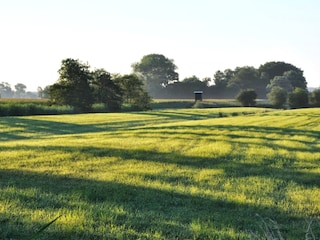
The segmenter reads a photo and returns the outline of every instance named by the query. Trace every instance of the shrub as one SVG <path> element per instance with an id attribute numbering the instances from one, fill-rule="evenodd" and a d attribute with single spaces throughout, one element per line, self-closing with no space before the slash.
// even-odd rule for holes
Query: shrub
<path id="1" fill-rule="evenodd" d="M 137 107 L 138 110 L 151 110 L 151 106 L 150 104 L 152 99 L 151 98 L 147 92 L 143 91 L 142 91 L 138 93 L 133 100 L 133 105 Z"/>
<path id="2" fill-rule="evenodd" d="M 267 95 L 270 102 L 274 107 L 278 108 L 282 108 L 286 102 L 287 100 L 287 93 L 283 88 L 276 86 L 277 87 L 273 87 L 268 95 Z"/>
<path id="3" fill-rule="evenodd" d="M 312 91 L 310 95 L 310 104 L 314 107 L 320 107 L 320 89 L 315 89 L 317 90 Z"/>
<path id="4" fill-rule="evenodd" d="M 239 101 L 240 102 L 242 106 L 248 107 L 251 106 L 255 106 L 256 104 L 257 93 L 254 90 L 250 89 L 248 90 L 242 90 L 236 97 L 237 101 Z"/>
<path id="5" fill-rule="evenodd" d="M 290 107 L 293 108 L 298 108 L 307 107 L 308 105 L 308 94 L 307 90 L 305 90 L 301 88 L 296 88 L 293 92 L 288 95 L 288 102 Z"/>

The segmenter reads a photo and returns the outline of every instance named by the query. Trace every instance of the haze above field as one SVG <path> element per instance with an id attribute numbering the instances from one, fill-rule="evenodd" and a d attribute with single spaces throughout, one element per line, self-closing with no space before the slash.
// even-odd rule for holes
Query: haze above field
<path id="1" fill-rule="evenodd" d="M 18 0 L 6 1 L 0 0 L 0 19 L 1 37 L 0 42 L 1 64 L 0 82 L 8 82 L 13 86 L 17 83 L 24 83 L 29 91 L 34 91 L 39 86 L 43 87 L 53 84 L 58 78 L 58 70 L 64 58 L 74 58 L 89 63 L 92 67 L 103 68 L 112 73 L 131 73 L 131 63 L 139 61 L 143 56 L 152 53 L 160 53 L 175 61 L 181 79 L 194 75 L 200 78 L 212 77 L 216 71 L 249 65 L 256 67 L 269 61 L 282 61 L 290 63 L 303 70 L 309 87 L 319 87 L 320 33 L 318 29 L 320 21 L 320 2 L 315 0 L 295 1 L 284 0 L 280 1 L 244 1 L 228 0 L 224 1 L 206 0 L 152 0 L 113 0 L 57 0 L 53 1 L 33 0 L 28 1 Z"/>

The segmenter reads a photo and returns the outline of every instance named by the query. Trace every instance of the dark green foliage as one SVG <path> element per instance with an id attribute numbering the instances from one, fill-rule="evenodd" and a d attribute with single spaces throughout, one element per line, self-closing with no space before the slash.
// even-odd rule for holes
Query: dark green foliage
<path id="1" fill-rule="evenodd" d="M 58 105 L 66 105 L 68 104 L 69 96 L 68 98 L 69 89 L 67 85 L 63 83 L 55 83 L 49 87 L 49 91 L 50 99 L 51 104 Z"/>
<path id="2" fill-rule="evenodd" d="M 97 69 L 92 72 L 89 71 L 89 66 L 73 59 L 67 59 L 62 61 L 62 65 L 59 71 L 60 76 L 58 82 L 57 82 L 49 87 L 50 103 L 57 105 L 70 105 L 78 112 L 97 112 L 105 111 L 110 112 L 120 111 L 122 106 L 123 101 L 134 106 L 138 110 L 143 110 L 150 109 L 151 98 L 145 91 L 143 81 L 136 75 L 115 76 L 115 80 L 108 72 L 103 69 Z M 92 109 L 93 103 L 105 105 L 103 107 L 99 106 L 98 109 Z"/>
<path id="3" fill-rule="evenodd" d="M 285 76 L 287 78 L 293 87 L 294 88 L 300 88 L 306 90 L 307 90 L 307 83 L 304 76 L 303 75 L 303 71 L 299 70 L 289 70 L 291 71 L 287 71 L 282 75 Z"/>
<path id="4" fill-rule="evenodd" d="M 236 99 L 240 102 L 242 106 L 249 107 L 254 106 L 256 105 L 256 101 L 257 95 L 255 91 L 251 89 L 247 90 L 242 90 L 236 97 Z"/>
<path id="5" fill-rule="evenodd" d="M 151 98 L 148 93 L 144 90 L 143 85 L 144 87 L 143 81 L 135 74 L 129 74 L 131 75 L 118 76 L 115 80 L 116 83 L 120 88 L 122 92 L 123 99 L 126 104 L 133 105 L 133 107 L 137 110 L 147 110 L 151 109 L 150 102 L 151 102 Z"/>
<path id="6" fill-rule="evenodd" d="M 211 99 L 212 98 L 234 98 L 234 97 L 239 90 L 238 90 L 234 87 L 229 85 L 230 80 L 234 77 L 235 72 L 231 69 L 227 69 L 223 71 L 217 70 L 213 77 L 213 79 L 214 85 L 208 87 L 204 92 L 208 92 Z"/>
<path id="7" fill-rule="evenodd" d="M 122 101 L 122 92 L 120 87 L 113 81 L 111 76 L 108 72 L 103 69 L 97 69 L 92 73 L 93 77 L 91 84 L 93 90 L 94 102 L 97 103 L 103 103 L 110 111 L 115 112 L 113 111 L 118 111 L 121 109 Z"/>
<path id="8" fill-rule="evenodd" d="M 192 92 L 195 90 L 205 90 L 206 86 L 207 86 L 207 82 L 203 81 L 202 81 L 197 77 L 194 75 L 191 77 L 190 77 L 183 79 L 182 83 L 186 86 L 186 88 Z"/>
<path id="9" fill-rule="evenodd" d="M 280 77 L 283 76 L 282 80 L 285 80 L 289 82 L 291 86 L 291 91 L 296 88 L 298 87 L 303 89 L 307 89 L 307 83 L 302 70 L 291 64 L 283 62 L 267 62 L 259 67 L 258 71 L 259 71 L 261 77 L 263 77 L 267 82 L 267 84 L 271 84 L 272 86 L 271 80 L 278 76 Z M 280 85 L 283 83 L 279 83 L 279 78 L 278 80 L 278 84 L 275 84 L 285 89 L 287 89 Z M 269 85 L 269 91 L 273 87 Z M 288 86 L 287 82 L 285 85 Z"/>
<path id="10" fill-rule="evenodd" d="M 138 107 L 138 110 L 151 110 L 151 106 L 150 104 L 152 100 L 152 99 L 146 91 L 142 91 L 138 93 L 138 94 L 134 100 L 134 105 Z"/>
<path id="11" fill-rule="evenodd" d="M 50 97 L 53 103 L 61 105 L 67 104 L 73 106 L 81 112 L 89 112 L 93 103 L 93 98 L 92 91 L 90 87 L 89 83 L 91 76 L 89 69 L 89 65 L 81 63 L 79 60 L 69 59 L 71 58 L 63 60 L 62 61 L 61 67 L 58 71 L 60 75 L 58 82 L 50 87 Z"/>
<path id="12" fill-rule="evenodd" d="M 310 104 L 314 107 L 320 107 L 320 89 L 315 89 L 317 90 L 312 91 L 310 95 Z"/>
<path id="13" fill-rule="evenodd" d="M 247 67 L 240 67 L 235 70 L 235 74 L 234 75 L 231 79 L 228 84 L 230 86 L 234 86 L 238 88 L 239 90 L 252 89 L 253 89 L 259 85 L 260 85 L 259 80 L 259 74 L 257 70 L 253 67 L 245 66 Z"/>
<path id="14" fill-rule="evenodd" d="M 293 92 L 288 95 L 288 102 L 290 107 L 293 108 L 299 108 L 308 107 L 308 91 L 305 90 L 300 88 L 296 88 Z"/>
<path id="15" fill-rule="evenodd" d="M 274 86 L 276 87 L 273 87 L 268 95 L 268 98 L 270 102 L 274 107 L 278 108 L 282 108 L 286 102 L 287 100 L 287 91 L 286 91 L 282 88 L 278 86 Z"/>

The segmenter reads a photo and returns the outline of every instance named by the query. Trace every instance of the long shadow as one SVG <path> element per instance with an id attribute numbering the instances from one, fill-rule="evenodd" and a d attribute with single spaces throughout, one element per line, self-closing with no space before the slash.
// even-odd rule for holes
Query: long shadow
<path id="1" fill-rule="evenodd" d="M 150 188 L 115 182 L 107 182 L 23 171 L 13 170 L 0 170 L 0 200 L 13 201 L 19 200 L 21 207 L 33 210 L 42 209 L 79 209 L 80 205 L 95 209 L 91 213 L 87 213 L 88 222 L 93 222 L 99 226 L 115 225 L 120 227 L 129 225 L 139 234 L 156 228 L 168 239 L 185 239 L 194 237 L 189 225 L 196 220 L 202 223 L 212 222 L 214 226 L 221 229 L 229 227 L 239 231 L 256 227 L 254 215 L 258 212 L 261 216 L 276 217 L 279 222 L 285 222 L 292 221 L 291 226 L 303 223 L 305 219 L 280 210 L 276 207 L 263 206 L 246 204 L 208 197 Z M 294 182 L 305 187 L 320 187 L 320 174 L 305 172 L 294 167 L 295 159 L 288 159 L 288 165 L 284 168 L 278 168 L 274 167 L 266 161 L 263 165 L 250 163 L 237 162 L 236 159 L 246 158 L 241 152 L 233 152 L 217 157 L 194 157 L 186 156 L 180 153 L 165 153 L 156 151 L 89 147 L 80 146 L 76 147 L 28 146 L 30 150 L 47 152 L 52 154 L 57 151 L 78 154 L 86 159 L 104 157 L 116 157 L 125 161 L 135 159 L 140 161 L 173 164 L 198 169 L 221 169 L 227 177 L 236 177 L 258 176 Z M 144 127 L 144 123 L 137 121 L 108 125 L 100 124 L 86 125 L 46 121 L 21 118 L 3 118 L 1 122 L 10 126 L 41 134 L 72 134 L 103 131 L 115 131 L 127 126 L 127 130 L 132 130 L 142 137 L 149 132 L 155 131 L 170 132 L 177 130 L 177 126 L 164 127 Z M 284 137 L 297 136 L 305 136 L 315 139 L 320 139 L 320 132 L 312 130 L 288 129 L 264 126 L 245 126 L 221 125 L 210 126 L 181 126 L 177 134 L 194 134 L 198 137 L 209 137 L 212 131 L 218 130 L 232 132 L 227 135 L 231 144 L 237 143 L 238 138 L 252 138 L 252 133 L 262 133 L 256 138 L 269 141 L 268 146 L 274 148 L 281 147 L 271 142 L 280 139 L 270 138 L 266 134 L 276 134 Z M 0 239 L 20 238 L 31 231 L 28 227 L 33 223 L 26 224 L 16 215 L 13 219 L 9 213 L 0 214 Z M 105 237 L 98 233 L 92 233 L 79 229 L 62 232 L 55 229 L 47 233 L 47 238 L 64 239 L 97 239 Z M 13 193 L 5 190 L 9 187 L 23 190 L 36 189 L 44 194 L 39 196 L 27 195 L 20 191 Z M 102 208 L 103 205 L 124 208 L 124 213 L 115 213 L 116 217 L 107 214 L 110 208 Z M 21 133 L 16 132 L 1 134 L 0 139 L 19 139 Z M 141 177 L 149 180 L 161 178 L 161 180 L 170 183 L 172 179 L 157 175 L 141 175 Z M 315 142 L 301 141 L 301 143 L 311 145 L 311 151 L 319 151 L 319 144 Z M 22 146 L 9 147 L 5 146 L 0 149 L 17 151 L 26 147 Z M 291 151 L 303 151 L 304 149 L 280 146 Z M 131 233 L 123 238 L 135 239 L 139 236 Z M 237 131 L 248 132 L 247 136 L 238 136 Z M 206 134 L 197 135 L 197 130 L 207 130 Z M 184 179 L 185 185 L 193 184 Z M 72 199 L 76 199 L 79 204 L 72 203 Z M 1 229 L 10 229 L 10 232 L 1 231 Z M 297 235 L 296 239 L 305 238 Z M 109 238 L 116 238 L 111 234 Z M 101 214 L 101 210 L 107 213 Z"/>
<path id="2" fill-rule="evenodd" d="M 199 112 L 194 113 L 190 112 L 185 113 L 180 111 L 167 111 L 161 110 L 163 111 L 147 112 L 139 112 L 135 114 L 146 115 L 151 115 L 159 117 L 168 119 L 169 120 L 202 120 L 217 117 L 219 117 L 219 113 L 214 113 L 216 112 L 210 113 L 206 113 L 208 112 L 203 113 Z"/>
<path id="3" fill-rule="evenodd" d="M 282 145 L 276 145 L 273 141 L 289 139 L 291 141 L 301 143 L 310 147 L 315 152 L 319 151 L 320 149 L 317 144 L 317 140 L 320 139 L 320 131 L 312 130 L 275 127 L 261 126 L 240 126 L 227 124 L 223 125 L 219 124 L 220 125 L 213 125 L 209 126 L 205 125 L 200 125 L 164 126 L 166 127 L 160 126 L 146 127 L 138 129 L 136 133 L 136 136 L 147 137 L 149 133 L 153 133 L 155 130 L 160 136 L 170 133 L 174 138 L 191 139 L 199 139 L 211 137 L 213 141 L 216 136 L 219 136 L 219 132 L 222 132 L 222 135 L 229 138 L 229 142 L 237 143 L 237 139 L 246 139 L 250 140 L 255 139 L 266 141 L 263 144 L 272 148 L 279 148 L 286 149 L 290 151 L 307 151 L 303 148 L 298 148 Z M 298 136 L 309 137 L 311 141 L 292 139 L 293 136 Z M 248 144 L 259 145 L 259 142 L 248 141 Z M 277 136 L 279 137 L 269 136 L 273 134 L 279 135 Z M 188 137 L 186 138 L 180 137 L 184 135 Z"/>
<path id="4" fill-rule="evenodd" d="M 142 113 L 133 113 L 135 114 L 155 116 L 160 118 L 155 118 L 140 120 L 135 120 L 127 119 L 117 122 L 109 122 L 94 124 L 81 124 L 61 122 L 23 117 L 6 117 L 0 118 L 0 126 L 5 130 L 0 133 L 0 141 L 19 140 L 51 135 L 55 135 L 78 134 L 94 132 L 124 130 L 128 131 L 143 127 L 150 123 L 165 123 L 174 121 L 178 121 L 194 119 L 201 119 L 211 117 L 206 115 L 202 116 L 179 113 L 165 113 L 144 112 Z M 33 134 L 31 137 L 30 133 Z"/>
<path id="5" fill-rule="evenodd" d="M 108 226 L 116 226 L 122 229 L 122 239 L 139 239 L 144 233 L 157 231 L 162 233 L 163 237 L 167 239 L 190 239 L 194 236 L 190 224 L 197 221 L 201 224 L 211 224 L 217 229 L 232 229 L 239 233 L 248 229 L 253 231 L 257 228 L 255 214 L 258 213 L 262 216 L 277 217 L 277 221 L 293 221 L 288 224 L 292 227 L 298 223 L 303 223 L 304 219 L 290 214 L 274 207 L 247 204 L 209 197 L 180 193 L 175 191 L 163 190 L 116 182 L 109 182 L 53 175 L 15 170 L 0 170 L 1 199 L 6 199 L 7 202 L 15 202 L 20 209 L 39 210 L 53 209 L 57 211 L 61 208 L 77 212 L 80 209 L 86 208 L 91 210 L 84 213 L 86 221 L 85 225 L 91 229 L 108 228 Z M 32 232 L 30 226 L 34 225 L 38 226 L 39 222 L 27 222 L 18 216 L 13 216 L 8 212 L 0 217 L 1 228 L 11 230 L 0 233 L 0 238 L 4 239 L 15 238 L 24 238 Z M 61 231 L 58 220 L 52 227 L 50 231 L 44 233 L 44 238 L 49 239 L 95 239 L 116 239 L 112 234 L 107 238 L 107 233 L 87 231 L 81 227 L 83 222 L 71 230 Z M 37 189 L 39 195 L 24 195 L 24 190 Z M 212 234 L 202 236 L 205 239 L 219 237 Z M 228 239 L 239 239 L 233 233 L 233 236 L 224 236 Z M 16 192 L 5 191 L 9 187 L 14 187 Z M 123 212 L 112 212 L 113 209 L 123 209 Z M 73 201 L 74 196 L 79 196 Z M 295 236 L 299 239 L 299 235 Z"/>
<path id="6" fill-rule="evenodd" d="M 80 124 L 61 122 L 46 120 L 33 119 L 20 117 L 7 117 L 5 118 L 0 118 L 0 124 L 4 130 L 0 134 L 0 141 L 4 141 L 34 138 L 39 137 L 54 135 L 58 135 L 77 134 L 98 132 L 105 131 L 110 131 L 110 132 L 124 129 L 128 131 L 134 129 L 138 127 L 144 126 L 148 123 L 156 121 L 154 119 L 146 120 L 127 120 L 119 122 L 91 124 Z"/>
<path id="7" fill-rule="evenodd" d="M 141 130 L 161 130 L 165 131 L 165 129 L 179 129 L 179 128 L 188 130 L 189 128 L 192 132 L 196 132 L 197 130 L 202 129 L 207 130 L 207 135 L 209 135 L 211 130 L 227 130 L 231 132 L 236 131 L 246 131 L 248 136 L 251 133 L 276 134 L 285 135 L 290 136 L 299 135 L 307 137 L 311 137 L 319 139 L 320 137 L 320 131 L 303 129 L 288 128 L 278 127 L 260 126 L 250 125 L 231 125 L 227 123 L 225 124 L 216 124 L 208 126 L 206 125 L 197 125 L 191 124 L 193 125 L 171 126 L 154 126 L 141 128 Z M 261 137 L 263 138 L 263 134 Z"/>
<path id="8" fill-rule="evenodd" d="M 45 152 L 54 158 L 54 153 L 59 152 L 71 153 L 75 155 L 73 161 L 78 161 L 75 159 L 89 159 L 107 157 L 113 157 L 124 160 L 134 160 L 167 164 L 175 164 L 179 166 L 183 166 L 193 168 L 196 170 L 205 169 L 222 169 L 226 175 L 230 177 L 239 177 L 258 176 L 279 179 L 285 181 L 289 180 L 305 187 L 320 187 L 320 174 L 315 172 L 307 172 L 302 169 L 297 169 L 295 166 L 295 159 L 286 159 L 285 166 L 281 168 L 273 166 L 274 162 L 265 160 L 263 163 L 248 163 L 237 161 L 245 158 L 245 154 L 235 150 L 231 153 L 226 153 L 223 155 L 208 157 L 187 156 L 180 153 L 168 153 L 151 150 L 138 150 L 114 148 L 106 147 L 100 148 L 89 146 L 78 147 L 68 146 L 60 147 L 62 146 L 28 146 L 28 149 L 40 152 Z M 1 147 L 2 150 L 8 151 L 12 150 L 13 151 L 25 150 L 25 146 L 16 146 L 12 147 Z"/>

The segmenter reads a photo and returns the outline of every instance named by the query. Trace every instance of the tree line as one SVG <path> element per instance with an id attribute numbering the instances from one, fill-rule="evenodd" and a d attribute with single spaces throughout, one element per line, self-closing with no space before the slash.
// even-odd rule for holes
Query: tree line
<path id="1" fill-rule="evenodd" d="M 141 61 L 132 65 L 134 72 L 143 76 L 147 91 L 152 97 L 159 98 L 192 98 L 195 90 L 202 91 L 205 98 L 211 99 L 224 98 L 235 98 L 244 106 L 251 106 L 255 105 L 255 99 L 258 98 L 264 99 L 268 98 L 271 104 L 276 108 L 288 107 L 292 108 L 305 107 L 310 105 L 315 106 L 320 106 L 320 90 L 318 89 L 309 94 L 307 87 L 307 82 L 301 69 L 289 63 L 283 62 L 268 62 L 257 68 L 251 66 L 237 67 L 234 69 L 219 70 L 215 72 L 213 78 L 208 77 L 201 80 L 196 76 L 188 77 L 180 81 L 176 66 L 173 61 L 160 54 L 151 54 L 143 57 Z"/>
<path id="2" fill-rule="evenodd" d="M 262 65 L 257 69 L 251 66 L 237 67 L 234 69 L 219 70 L 215 72 L 212 78 L 208 77 L 200 80 L 197 76 L 188 77 L 180 81 L 178 72 L 176 71 L 177 67 L 172 60 L 167 59 L 163 55 L 155 54 L 144 56 L 140 62 L 133 64 L 133 71 L 139 73 L 145 77 L 146 86 L 152 97 L 159 98 L 191 98 L 194 90 L 202 90 L 207 98 L 234 98 L 241 90 L 252 89 L 257 93 L 258 98 L 266 98 L 273 87 L 278 86 L 289 92 L 293 91 L 296 88 L 301 88 L 307 90 L 307 83 L 302 70 L 291 64 L 283 62 L 268 62 Z"/>
<path id="3" fill-rule="evenodd" d="M 44 88 L 38 88 L 39 97 L 50 99 L 51 104 L 64 105 L 70 105 L 82 112 L 88 112 L 94 103 L 104 104 L 111 111 L 118 111 L 124 103 L 135 106 L 139 109 L 149 109 L 151 98 L 180 99 L 194 98 L 193 91 L 200 90 L 204 92 L 203 97 L 209 99 L 216 99 L 220 98 L 244 100 L 243 105 L 254 105 L 254 98 L 268 98 L 274 107 L 283 107 L 290 99 L 290 103 L 299 102 L 295 104 L 291 104 L 290 107 L 300 107 L 308 105 L 310 100 L 313 105 L 317 105 L 318 89 L 309 96 L 306 80 L 301 69 L 289 63 L 281 62 L 268 62 L 257 68 L 251 66 L 237 67 L 233 69 L 216 70 L 212 78 L 208 77 L 203 79 L 193 76 L 180 80 L 174 60 L 168 58 L 161 54 L 150 54 L 142 57 L 140 61 L 132 64 L 132 73 L 124 75 L 116 74 L 111 74 L 104 69 L 91 70 L 89 64 L 70 58 L 62 60 L 57 82 Z M 0 94 L 5 97 L 8 92 L 8 85 L 2 84 L 0 88 Z"/>
<path id="4" fill-rule="evenodd" d="M 1 82 L 0 85 L 0 98 L 37 98 L 37 94 L 32 92 L 27 92 L 26 90 L 27 86 L 21 83 L 17 83 L 14 87 L 14 90 L 9 83 L 5 82 Z"/>

